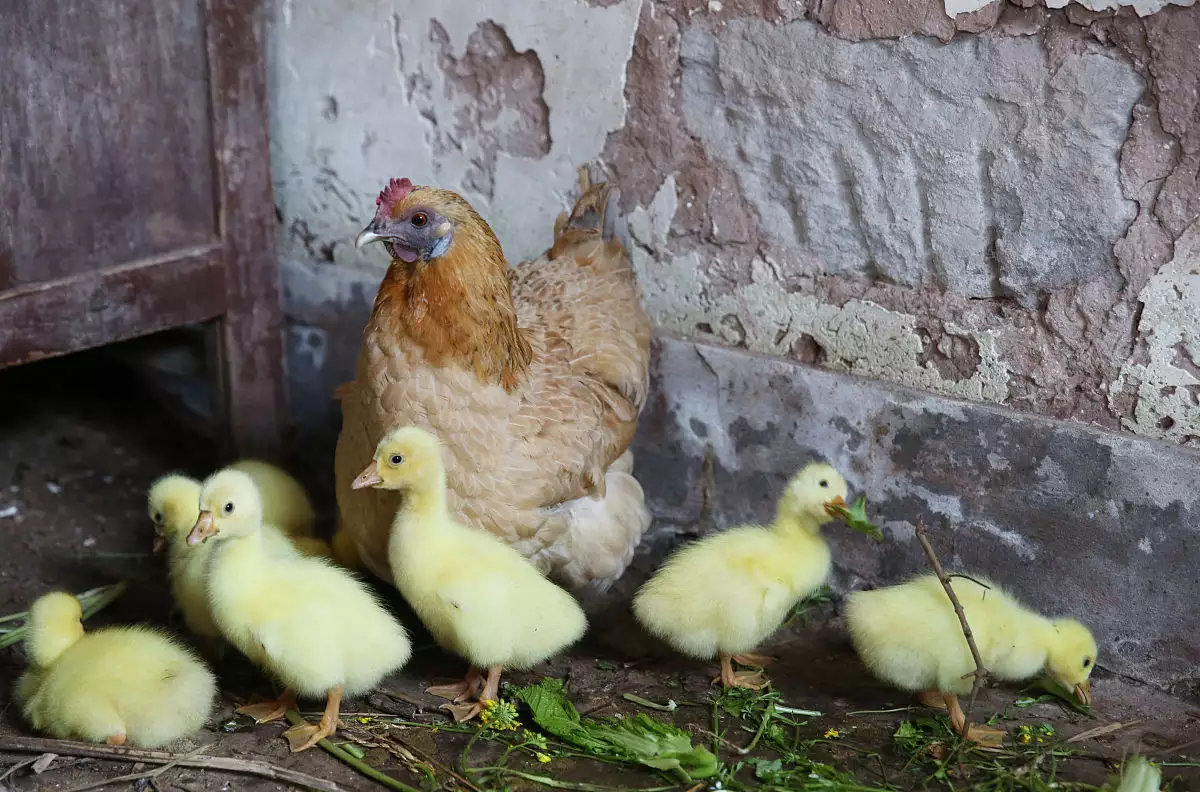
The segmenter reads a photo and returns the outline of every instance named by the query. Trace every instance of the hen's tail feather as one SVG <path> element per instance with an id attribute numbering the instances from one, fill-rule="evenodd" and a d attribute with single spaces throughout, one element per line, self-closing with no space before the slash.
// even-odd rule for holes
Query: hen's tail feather
<path id="1" fill-rule="evenodd" d="M 581 166 L 579 170 L 580 195 L 569 213 L 561 213 L 556 220 L 554 244 L 547 255 L 553 260 L 567 248 L 580 242 L 598 237 L 607 241 L 617 241 L 627 252 L 629 248 L 627 234 L 617 208 L 619 200 L 619 191 L 607 182 L 593 183 L 587 166 Z"/>

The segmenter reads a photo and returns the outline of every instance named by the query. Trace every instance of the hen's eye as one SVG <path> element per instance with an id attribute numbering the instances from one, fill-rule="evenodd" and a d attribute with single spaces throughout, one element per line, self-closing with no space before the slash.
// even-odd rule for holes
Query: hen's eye
<path id="1" fill-rule="evenodd" d="M 223 510 L 225 514 L 232 514 L 234 510 L 234 504 L 231 502 L 224 504 Z"/>
<path id="2" fill-rule="evenodd" d="M 413 215 L 410 221 L 412 225 L 419 228 L 425 226 L 428 222 L 427 216 L 423 213 L 418 213 Z"/>
<path id="3" fill-rule="evenodd" d="M 1083 661 L 1083 668 L 1089 668 L 1092 662 L 1091 658 L 1085 658 Z"/>
<path id="4" fill-rule="evenodd" d="M 828 484 L 827 480 L 822 480 L 820 481 L 819 482 L 819 486 L 823 488 L 828 488 Z"/>
<path id="5" fill-rule="evenodd" d="M 395 454 L 390 457 L 390 463 L 395 466 L 397 466 L 403 463 L 403 455 Z"/>

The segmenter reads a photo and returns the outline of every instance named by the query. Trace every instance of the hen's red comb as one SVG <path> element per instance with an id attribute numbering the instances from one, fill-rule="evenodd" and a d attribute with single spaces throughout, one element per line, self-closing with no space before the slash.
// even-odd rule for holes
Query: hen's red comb
<path id="1" fill-rule="evenodd" d="M 414 185 L 407 177 L 399 179 L 392 178 L 387 185 L 380 193 L 376 201 L 377 206 L 385 207 L 388 211 L 397 202 L 402 200 L 414 189 Z"/>

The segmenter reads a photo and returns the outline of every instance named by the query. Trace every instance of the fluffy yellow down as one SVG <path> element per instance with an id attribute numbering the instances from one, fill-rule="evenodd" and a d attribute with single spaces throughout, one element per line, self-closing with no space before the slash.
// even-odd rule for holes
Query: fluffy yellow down
<path id="1" fill-rule="evenodd" d="M 260 460 L 248 459 L 230 464 L 227 469 L 243 472 L 251 477 L 259 491 L 263 506 L 263 522 L 276 527 L 290 536 L 299 537 L 311 536 L 314 532 L 315 522 L 315 511 L 307 492 L 295 478 L 277 466 Z"/>
<path id="2" fill-rule="evenodd" d="M 341 686 L 349 697 L 369 691 L 388 673 L 404 665 L 412 652 L 407 634 L 364 584 L 326 560 L 297 554 L 271 554 L 263 539 L 261 506 L 255 483 L 244 473 L 227 470 L 215 474 L 204 483 L 200 499 L 200 513 L 210 515 L 216 531 L 205 543 L 215 544 L 206 584 L 213 619 L 226 639 L 289 688 L 304 696 L 319 697 Z"/>
<path id="3" fill-rule="evenodd" d="M 749 652 L 776 631 L 798 601 L 823 585 L 831 570 L 830 548 L 820 534 L 820 525 L 830 520 L 824 505 L 847 494 L 846 481 L 829 465 L 814 463 L 803 468 L 790 482 L 778 506 L 776 519 L 770 526 L 744 525 L 704 538 L 678 550 L 636 594 L 632 604 L 635 617 L 649 631 L 680 652 L 699 659 Z"/>
<path id="4" fill-rule="evenodd" d="M 199 514 L 200 481 L 178 474 L 169 474 L 155 481 L 148 492 L 147 511 L 155 527 L 157 548 L 160 541 L 166 545 L 169 577 L 173 598 L 182 615 L 187 628 L 198 637 L 208 650 L 215 652 L 221 641 L 220 633 L 211 615 L 205 584 L 206 575 L 213 545 L 189 546 L 185 541 Z M 288 537 L 281 529 L 266 523 L 262 529 L 264 543 L 270 553 L 288 555 L 296 550 L 309 555 L 328 556 L 328 547 L 320 539 L 304 536 Z"/>
<path id="5" fill-rule="evenodd" d="M 937 577 L 931 573 L 895 586 L 853 593 L 846 600 L 845 616 L 854 646 L 865 664 L 877 677 L 905 690 L 965 694 L 971 689 L 975 665 L 954 609 Z M 1087 684 L 1097 656 L 1097 645 L 1088 628 L 1071 619 L 1050 620 L 1025 608 L 1001 588 L 978 576 L 952 578 L 952 585 L 960 601 L 988 674 L 1002 680 L 1021 681 L 1044 671 L 1082 700 L 1090 697 Z"/>
<path id="6" fill-rule="evenodd" d="M 465 658 L 474 668 L 528 668 L 564 650 L 582 637 L 588 625 L 583 611 L 571 595 L 545 578 L 529 560 L 508 544 L 484 530 L 463 525 L 448 514 L 445 471 L 437 438 L 422 429 L 407 427 L 392 432 L 379 443 L 374 463 L 383 488 L 404 491 L 403 504 L 396 516 L 389 545 L 389 558 L 396 586 L 442 647 Z"/>
<path id="7" fill-rule="evenodd" d="M 209 716 L 216 690 L 215 680 L 208 668 L 187 650 L 160 633 L 145 627 L 107 628 L 84 634 L 78 600 L 66 593 L 50 593 L 37 600 L 31 608 L 30 633 L 26 646 L 32 666 L 17 684 L 17 699 L 27 720 L 37 730 L 58 738 L 158 748 L 199 730 Z"/>

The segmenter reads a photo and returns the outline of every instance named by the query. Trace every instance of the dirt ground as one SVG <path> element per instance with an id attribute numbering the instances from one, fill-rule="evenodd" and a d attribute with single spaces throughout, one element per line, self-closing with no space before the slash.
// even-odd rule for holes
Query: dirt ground
<path id="1" fill-rule="evenodd" d="M 130 371 L 91 353 L 0 373 L 0 615 L 23 610 L 35 596 L 55 586 L 76 591 L 126 578 L 130 588 L 93 623 L 170 622 L 169 596 L 160 559 L 149 556 L 150 533 L 142 494 L 153 477 L 174 468 L 203 476 L 211 463 L 209 439 L 182 426 L 161 399 L 153 397 Z M 343 703 L 343 735 L 361 743 L 368 763 L 416 788 L 535 789 L 548 787 L 579 790 L 671 788 L 671 781 L 654 772 L 559 755 L 547 764 L 521 750 L 506 759 L 509 767 L 524 774 L 467 772 L 501 760 L 501 744 L 477 738 L 464 756 L 471 734 L 455 730 L 421 689 L 432 680 L 460 676 L 463 664 L 433 647 L 410 613 L 391 596 L 419 646 L 411 664 L 365 699 Z M 801 613 L 767 650 L 780 659 L 770 669 L 778 704 L 821 712 L 801 717 L 785 734 L 805 756 L 854 774 L 862 786 L 913 790 L 928 783 L 939 747 L 912 756 L 892 737 L 902 721 L 931 716 L 903 695 L 876 683 L 863 671 L 842 635 L 836 602 L 826 602 Z M 719 758 L 736 771 L 723 787 L 754 788 L 780 744 L 767 739 L 746 756 L 737 751 L 753 740 L 761 708 L 741 718 L 710 704 L 712 667 L 680 658 L 644 639 L 628 616 L 625 596 L 654 561 L 647 555 L 594 621 L 595 629 L 585 643 L 550 665 L 509 677 L 513 683 L 532 683 L 549 674 L 565 680 L 576 707 L 593 717 L 648 713 L 688 729 L 697 744 L 719 746 Z M 1200 703 L 1179 700 L 1100 670 L 1094 679 L 1095 707 L 1087 717 L 1050 702 L 1017 707 L 1019 693 L 1012 687 L 990 687 L 975 710 L 983 716 L 1003 713 L 1005 729 L 1051 722 L 1058 732 L 1049 742 L 1070 752 L 1027 754 L 987 788 L 1043 789 L 1029 780 L 1055 762 L 1058 782 L 1100 784 L 1125 754 L 1142 751 L 1162 762 L 1175 790 L 1200 790 L 1200 770 L 1186 765 L 1200 757 Z M 371 789 L 376 785 L 321 750 L 289 755 L 280 725 L 232 725 L 235 703 L 271 693 L 269 684 L 234 656 L 218 668 L 223 684 L 219 711 L 207 730 L 176 749 L 185 752 L 206 744 L 205 755 L 257 759 L 331 781 L 344 789 Z M 129 762 L 59 756 L 40 774 L 21 766 L 0 782 L 16 790 L 73 790 L 150 768 Z M 191 791 L 284 789 L 278 782 L 206 769 L 172 768 L 151 781 L 126 781 L 109 787 Z M 38 755 L 9 751 L 11 736 L 26 733 L 10 700 L 11 683 L 24 665 L 20 648 L 0 650 L 0 773 Z M 982 787 L 983 780 L 969 767 L 950 767 L 949 781 L 958 789 Z M 679 706 L 673 712 L 653 711 L 624 698 L 624 693 Z M 854 789 L 820 784 L 814 771 L 812 785 L 769 788 Z M 1070 744 L 1073 734 L 1107 732 Z M 304 477 L 318 480 L 329 472 L 308 470 Z M 387 726 L 386 715 L 407 725 Z M 714 712 L 721 740 L 713 736 Z"/>

